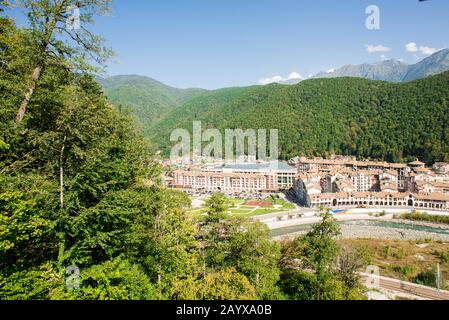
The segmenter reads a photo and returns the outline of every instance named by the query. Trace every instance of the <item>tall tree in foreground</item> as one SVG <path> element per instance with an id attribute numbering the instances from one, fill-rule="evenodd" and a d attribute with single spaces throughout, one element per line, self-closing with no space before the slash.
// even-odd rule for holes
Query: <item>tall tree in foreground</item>
<path id="1" fill-rule="evenodd" d="M 323 208 L 320 214 L 322 218 L 321 223 L 315 225 L 309 233 L 291 242 L 287 241 L 283 245 L 281 264 L 283 271 L 279 285 L 284 293 L 291 299 L 298 300 L 344 300 L 348 299 L 353 300 L 363 299 L 363 295 L 360 287 L 357 283 L 356 273 L 358 264 L 351 261 L 353 257 L 342 253 L 339 260 L 340 248 L 335 240 L 340 234 L 340 228 L 336 222 L 327 210 Z"/>
<path id="2" fill-rule="evenodd" d="M 97 15 L 104 15 L 109 11 L 111 0 L 18 0 L 14 3 L 25 10 L 30 26 L 33 31 L 33 41 L 37 51 L 28 77 L 26 90 L 17 112 L 16 123 L 22 122 L 31 99 L 48 61 L 62 65 L 66 68 L 73 70 L 88 71 L 93 71 L 93 67 L 86 63 L 87 60 L 94 60 L 100 67 L 111 55 L 111 51 L 104 46 L 102 38 L 90 32 L 85 26 L 94 22 L 93 18 Z"/>

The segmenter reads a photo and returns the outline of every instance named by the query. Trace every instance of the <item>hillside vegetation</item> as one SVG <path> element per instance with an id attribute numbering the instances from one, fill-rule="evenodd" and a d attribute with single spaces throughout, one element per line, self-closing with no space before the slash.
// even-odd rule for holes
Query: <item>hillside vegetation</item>
<path id="1" fill-rule="evenodd" d="M 126 107 L 130 109 L 143 126 L 144 128 L 148 128 L 161 120 L 164 115 L 183 104 L 190 99 L 206 91 L 202 89 L 179 89 L 167 86 L 162 83 L 147 77 L 132 75 L 126 76 L 116 76 L 108 78 L 100 78 L 96 80 L 103 86 L 105 94 L 114 105 Z"/>
<path id="2" fill-rule="evenodd" d="M 401 161 L 417 157 L 427 162 L 440 161 L 449 161 L 449 72 L 424 79 L 406 83 L 391 83 L 354 78 L 316 79 L 305 81 L 295 86 L 279 85 L 259 86 L 244 88 L 231 88 L 206 93 L 189 101 L 183 106 L 172 111 L 159 123 L 149 131 L 153 139 L 167 155 L 170 148 L 170 132 L 176 128 L 184 128 L 192 131 L 192 121 L 202 121 L 203 128 L 212 127 L 223 130 L 227 128 L 279 129 L 280 148 L 281 156 L 286 159 L 300 155 L 312 156 L 317 155 L 324 156 L 335 153 L 345 154 L 391 161 Z"/>
<path id="3" fill-rule="evenodd" d="M 207 200 L 204 214 L 198 219 L 186 211 L 192 206 L 186 194 L 163 187 L 160 179 L 161 169 L 154 160 L 150 145 L 128 114 L 110 104 L 90 72 L 94 68 L 83 58 L 90 53 L 99 59 L 108 53 L 98 37 L 82 38 L 85 29 L 66 29 L 64 6 L 79 4 L 78 0 L 24 1 L 32 27 L 20 28 L 0 10 L 0 300 L 268 300 L 273 299 L 329 300 L 364 299 L 363 292 L 356 270 L 337 267 L 337 259 L 359 266 L 360 257 L 345 254 L 335 242 L 341 231 L 328 212 L 322 212 L 323 221 L 305 236 L 283 244 L 273 242 L 267 226 L 229 215 L 229 203 L 223 194 L 216 194 Z M 108 11 L 110 0 L 84 0 L 83 19 Z M 73 33 L 73 42 L 68 42 L 53 26 Z M 58 44 L 58 55 L 51 49 Z M 0 9 L 4 8 L 4 2 L 0 1 Z"/>

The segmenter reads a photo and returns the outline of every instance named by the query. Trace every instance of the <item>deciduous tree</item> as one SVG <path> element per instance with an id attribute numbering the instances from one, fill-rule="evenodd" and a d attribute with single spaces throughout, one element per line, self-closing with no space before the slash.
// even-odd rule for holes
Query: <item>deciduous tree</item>
<path id="1" fill-rule="evenodd" d="M 48 62 L 52 61 L 72 70 L 92 71 L 92 67 L 85 61 L 92 60 L 101 65 L 112 54 L 103 44 L 103 40 L 89 31 L 87 25 L 93 23 L 95 15 L 108 13 L 111 0 L 18 0 L 14 3 L 24 9 L 33 33 L 32 39 L 37 50 L 27 81 L 27 87 L 17 113 L 16 120 L 19 124 L 23 119 L 38 82 Z"/>

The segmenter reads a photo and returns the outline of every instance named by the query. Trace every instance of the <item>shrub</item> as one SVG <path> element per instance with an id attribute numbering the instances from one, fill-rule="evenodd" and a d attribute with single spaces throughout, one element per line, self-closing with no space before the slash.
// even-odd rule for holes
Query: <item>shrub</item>
<path id="1" fill-rule="evenodd" d="M 404 219 L 414 221 L 432 222 L 434 223 L 449 224 L 449 216 L 430 215 L 418 212 L 414 213 L 407 213 L 402 215 L 401 218 Z"/>

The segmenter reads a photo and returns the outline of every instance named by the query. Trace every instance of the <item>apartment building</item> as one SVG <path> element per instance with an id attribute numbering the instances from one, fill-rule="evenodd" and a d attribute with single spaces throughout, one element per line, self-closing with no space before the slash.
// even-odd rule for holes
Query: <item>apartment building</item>
<path id="1" fill-rule="evenodd" d="M 424 163 L 417 160 L 407 165 L 367 161 L 357 161 L 350 157 L 335 157 L 329 160 L 318 158 L 313 159 L 299 158 L 294 159 L 290 162 L 297 168 L 300 173 L 294 188 L 301 205 L 312 207 L 324 205 L 332 207 L 360 205 L 365 206 L 406 206 L 410 207 L 443 209 L 447 208 L 446 203 L 449 192 L 449 174 L 441 174 L 445 169 L 445 165 L 434 166 L 434 170 L 426 168 Z"/>
<path id="2" fill-rule="evenodd" d="M 425 193 L 427 194 L 396 193 L 382 192 L 375 193 L 371 193 L 349 193 L 327 194 L 319 194 L 311 195 L 309 202 L 311 207 L 315 208 L 324 207 L 351 207 L 361 206 L 365 207 L 369 206 L 380 207 L 408 207 L 416 209 L 449 210 L 449 195 Z"/>
<path id="3" fill-rule="evenodd" d="M 228 194 L 247 193 L 271 193 L 292 188 L 296 177 L 296 171 L 285 163 L 279 162 L 273 162 L 269 163 L 257 163 L 225 164 L 221 166 L 207 166 L 194 170 L 176 170 L 173 175 L 175 188 L 200 192 L 223 192 Z"/>
<path id="4" fill-rule="evenodd" d="M 436 173 L 443 174 L 449 174 L 449 164 L 447 163 L 439 162 L 434 164 L 433 169 Z"/>

